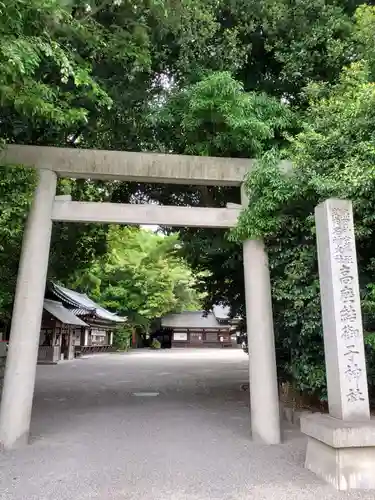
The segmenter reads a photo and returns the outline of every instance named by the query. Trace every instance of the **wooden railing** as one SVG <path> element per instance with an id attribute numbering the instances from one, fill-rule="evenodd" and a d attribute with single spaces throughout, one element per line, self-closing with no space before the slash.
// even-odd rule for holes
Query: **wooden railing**
<path id="1" fill-rule="evenodd" d="M 75 349 L 75 353 L 76 357 L 83 354 L 89 354 L 105 352 L 109 352 L 114 350 L 113 346 L 109 345 L 92 345 L 88 346 L 76 346 Z"/>

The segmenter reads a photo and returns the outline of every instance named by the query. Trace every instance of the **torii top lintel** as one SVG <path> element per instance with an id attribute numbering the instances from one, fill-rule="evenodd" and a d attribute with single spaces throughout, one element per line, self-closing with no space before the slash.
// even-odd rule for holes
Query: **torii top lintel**
<path id="1" fill-rule="evenodd" d="M 240 186 L 246 174 L 253 166 L 255 160 L 247 159 L 192 156 L 182 155 L 99 150 L 20 145 L 9 145 L 0 154 L 0 164 L 6 164 L 23 165 L 28 167 L 49 169 L 55 171 L 59 177 L 88 178 L 110 180 L 124 180 L 137 182 L 202 185 Z"/>

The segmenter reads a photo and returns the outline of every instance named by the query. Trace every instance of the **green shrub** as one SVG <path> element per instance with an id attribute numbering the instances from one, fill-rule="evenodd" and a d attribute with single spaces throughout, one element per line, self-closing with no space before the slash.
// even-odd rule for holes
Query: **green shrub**
<path id="1" fill-rule="evenodd" d="M 157 339 L 153 339 L 150 347 L 153 349 L 159 349 L 161 348 L 161 344 Z"/>
<path id="2" fill-rule="evenodd" d="M 130 325 L 121 325 L 115 330 L 114 335 L 114 340 L 113 345 L 117 350 L 122 351 L 126 351 L 130 349 L 131 345 L 133 329 Z"/>

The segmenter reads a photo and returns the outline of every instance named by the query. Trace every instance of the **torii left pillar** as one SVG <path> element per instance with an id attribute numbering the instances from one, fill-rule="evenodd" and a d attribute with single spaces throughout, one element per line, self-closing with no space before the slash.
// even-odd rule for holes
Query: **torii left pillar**
<path id="1" fill-rule="evenodd" d="M 48 265 L 52 226 L 52 213 L 57 181 L 55 172 L 45 169 L 40 169 L 38 182 L 25 230 L 19 267 L 10 336 L 10 340 L 0 411 L 0 448 L 11 449 L 28 443 L 33 398 L 43 304 Z"/>

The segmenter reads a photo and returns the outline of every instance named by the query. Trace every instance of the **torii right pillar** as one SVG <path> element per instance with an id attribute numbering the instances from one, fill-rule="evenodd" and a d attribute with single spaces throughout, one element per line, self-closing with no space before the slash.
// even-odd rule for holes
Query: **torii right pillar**
<path id="1" fill-rule="evenodd" d="M 375 424 L 370 415 L 363 333 L 352 207 L 351 202 L 346 200 L 329 199 L 316 207 L 315 213 L 322 316 L 328 394 L 329 414 L 313 414 L 301 418 L 301 429 L 308 437 L 305 466 L 339 490 L 366 489 L 375 489 Z"/>
<path id="2" fill-rule="evenodd" d="M 270 274 L 267 254 L 263 240 L 245 240 L 243 244 L 243 254 L 247 327 L 249 359 L 251 430 L 253 439 L 269 445 L 279 444 L 281 439 L 279 402 L 272 307 Z M 248 204 L 248 198 L 242 185 L 241 190 L 241 202 L 245 208 Z"/>

